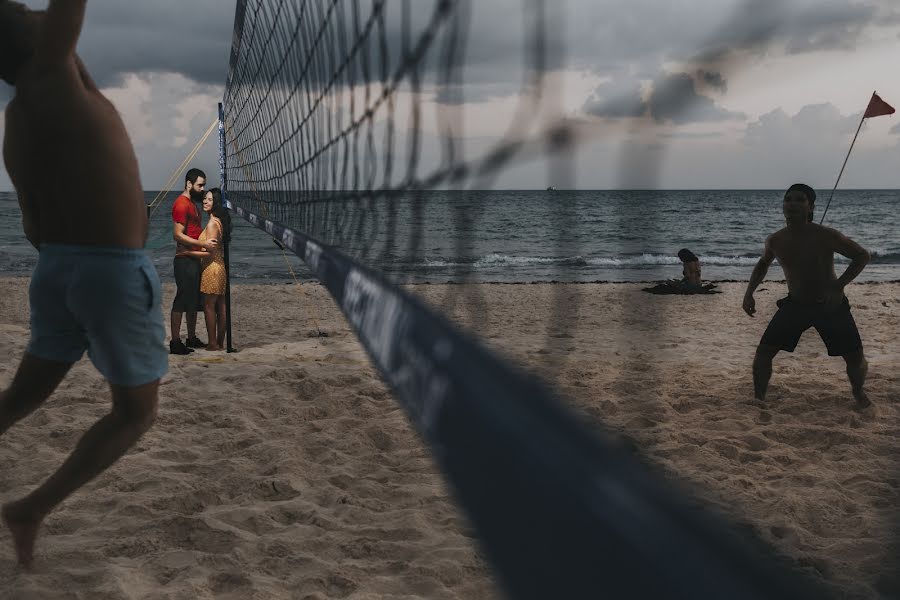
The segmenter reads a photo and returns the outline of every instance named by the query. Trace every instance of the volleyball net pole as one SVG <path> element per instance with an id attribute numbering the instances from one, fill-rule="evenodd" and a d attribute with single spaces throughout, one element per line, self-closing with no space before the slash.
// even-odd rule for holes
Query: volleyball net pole
<path id="1" fill-rule="evenodd" d="M 225 301 L 226 315 L 226 349 L 227 353 L 237 352 L 233 346 L 231 312 L 231 295 L 230 240 L 223 230 L 223 237 L 222 241 L 226 275 Z M 225 141 L 225 124 L 223 103 L 219 102 L 218 107 L 219 156 L 220 182 L 224 206 L 231 211 L 231 206 L 228 201 L 227 188 L 227 161 Z"/>

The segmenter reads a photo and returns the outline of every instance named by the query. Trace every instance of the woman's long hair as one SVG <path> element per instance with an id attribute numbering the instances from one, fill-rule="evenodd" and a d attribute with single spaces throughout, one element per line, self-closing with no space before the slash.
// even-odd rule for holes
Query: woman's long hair
<path id="1" fill-rule="evenodd" d="M 684 263 L 699 261 L 699 258 L 692 252 L 688 248 L 683 248 L 677 252 L 678 258 Z"/>
<path id="2" fill-rule="evenodd" d="M 208 191 L 212 194 L 213 200 L 213 205 L 211 214 L 221 220 L 223 230 L 223 243 L 229 243 L 231 239 L 232 226 L 230 214 L 223 204 L 222 193 L 220 188 L 213 188 Z"/>

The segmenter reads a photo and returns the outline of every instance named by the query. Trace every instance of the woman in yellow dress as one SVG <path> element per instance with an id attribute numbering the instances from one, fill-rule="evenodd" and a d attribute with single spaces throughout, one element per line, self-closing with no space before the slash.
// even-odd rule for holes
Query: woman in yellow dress
<path id="1" fill-rule="evenodd" d="M 199 240 L 203 241 L 215 239 L 220 244 L 210 251 L 192 251 L 188 253 L 201 259 L 202 268 L 200 290 L 203 295 L 204 313 L 209 341 L 206 349 L 212 351 L 222 350 L 225 342 L 225 303 L 226 271 L 223 252 L 223 244 L 230 241 L 231 226 L 229 213 L 223 205 L 221 191 L 218 187 L 206 191 L 202 205 L 203 210 L 209 217 L 207 224 L 200 235 Z"/>

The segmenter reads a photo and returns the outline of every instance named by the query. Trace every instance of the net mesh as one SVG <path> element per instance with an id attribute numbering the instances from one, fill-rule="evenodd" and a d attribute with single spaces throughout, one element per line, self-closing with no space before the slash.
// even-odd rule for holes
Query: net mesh
<path id="1" fill-rule="evenodd" d="M 249 0 L 238 3 L 230 71 L 224 100 L 230 201 L 377 265 L 420 258 L 425 239 L 423 209 L 428 197 L 422 190 L 445 189 L 455 203 L 465 189 L 490 187 L 493 175 L 527 147 L 528 132 L 542 95 L 547 20 L 542 16 L 542 3 L 522 1 L 511 14 L 521 14 L 527 52 L 518 104 L 503 139 L 474 158 L 465 156 L 462 140 L 463 75 L 471 6 L 466 0 L 334 1 Z M 450 216 L 456 229 L 453 235 L 460 249 L 468 248 L 474 206 Z"/>
<path id="2" fill-rule="evenodd" d="M 478 67 L 468 53 L 475 4 L 469 0 L 238 0 L 230 68 L 223 104 L 228 199 L 230 203 L 337 248 L 361 262 L 389 272 L 388 265 L 420 261 L 438 220 L 457 251 L 456 280 L 472 279 L 473 227 L 483 207 L 467 199 L 470 191 L 490 188 L 499 173 L 541 156 L 548 159 L 550 181 L 571 182 L 575 131 L 565 120 L 554 117 L 554 90 L 547 83 L 547 73 L 559 61 L 558 31 L 544 1 L 514 0 L 504 3 L 520 31 L 521 80 L 501 135 L 488 145 L 473 145 L 464 128 L 465 73 Z M 576 301 L 559 285 L 548 302 L 547 361 L 566 362 L 567 328 L 572 326 Z M 572 206 L 560 203 L 551 225 L 558 256 L 579 256 L 578 217 Z M 449 290 L 446 311 L 464 294 L 475 330 L 488 311 L 476 285 Z M 625 183 L 630 170 L 648 172 L 651 180 L 659 170 L 659 153 L 648 157 L 624 146 L 620 159 Z M 638 253 L 647 236 L 646 225 L 654 216 L 641 214 L 626 249 Z M 650 373 L 644 356 L 626 347 L 626 372 Z M 663 317 L 651 309 L 643 318 L 664 329 Z M 445 212 L 426 211 L 426 204 L 438 198 Z M 652 385 L 648 384 L 647 411 L 656 410 Z M 623 378 L 614 387 L 632 384 Z"/>

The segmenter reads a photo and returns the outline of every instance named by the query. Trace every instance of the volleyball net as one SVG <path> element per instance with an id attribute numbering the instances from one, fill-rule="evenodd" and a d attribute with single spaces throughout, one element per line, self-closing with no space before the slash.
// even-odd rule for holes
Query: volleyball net
<path id="1" fill-rule="evenodd" d="M 543 384 L 490 353 L 482 344 L 398 286 L 396 280 L 378 268 L 387 261 L 420 259 L 429 233 L 431 189 L 445 190 L 446 221 L 453 224 L 453 241 L 462 253 L 471 248 L 479 207 L 466 201 L 468 192 L 489 188 L 502 171 L 538 158 L 547 159 L 550 180 L 566 183 L 577 134 L 563 119 L 541 117 L 555 98 L 546 76 L 559 59 L 559 34 L 554 28 L 553 3 L 536 0 L 502 1 L 522 59 L 521 78 L 497 140 L 465 152 L 466 73 L 481 78 L 476 59 L 468 59 L 475 3 L 463 0 L 238 0 L 229 72 L 221 113 L 221 163 L 228 207 L 296 253 L 333 296 L 408 417 L 431 448 L 434 458 L 472 522 L 507 594 L 519 598 L 581 597 L 680 598 L 824 598 L 828 594 L 797 572 L 785 568 L 758 539 L 689 499 L 685 489 L 670 483 L 601 428 L 586 426 Z M 560 248 L 567 244 L 566 227 L 578 217 L 570 214 L 557 222 Z M 458 275 L 463 281 L 472 273 L 461 260 Z"/>

